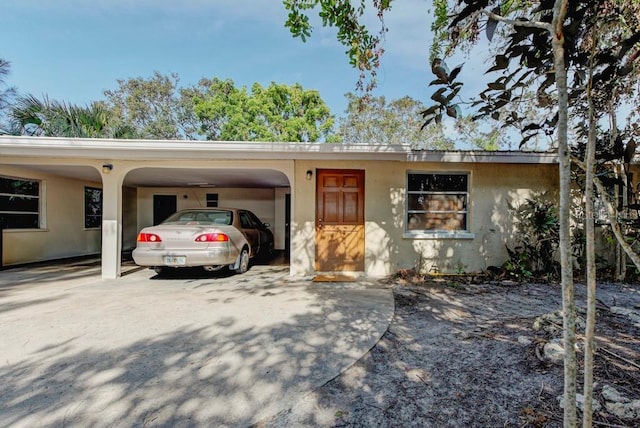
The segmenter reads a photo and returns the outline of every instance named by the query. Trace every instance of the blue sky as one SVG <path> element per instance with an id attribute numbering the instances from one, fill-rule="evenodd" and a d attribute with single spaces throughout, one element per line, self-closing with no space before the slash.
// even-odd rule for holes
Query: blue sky
<path id="1" fill-rule="evenodd" d="M 230 78 L 239 86 L 251 86 L 255 81 L 267 86 L 271 81 L 288 84 L 299 83 L 305 88 L 318 90 L 335 115 L 342 115 L 346 107 L 345 93 L 354 92 L 358 74 L 350 66 L 343 47 L 335 40 L 335 31 L 317 26 L 311 38 L 305 43 L 293 38 L 285 27 L 286 12 L 279 0 L 3 0 L 0 5 L 0 57 L 11 62 L 11 72 L 6 81 L 22 93 L 83 105 L 103 98 L 103 91 L 116 88 L 118 79 L 152 76 L 155 70 L 163 74 L 177 73 L 183 86 L 194 84 L 202 77 Z M 430 0 L 398 0 L 387 18 L 386 53 L 379 71 L 379 84 L 374 94 L 393 99 L 408 95 L 427 104 L 434 87 L 426 86 L 433 78 L 428 65 Z M 467 64 L 463 73 L 472 76 L 479 71 Z"/>

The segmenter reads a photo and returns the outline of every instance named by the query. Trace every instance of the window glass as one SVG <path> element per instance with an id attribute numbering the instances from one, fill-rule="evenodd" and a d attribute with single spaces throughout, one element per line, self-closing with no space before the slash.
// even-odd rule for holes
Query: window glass
<path id="1" fill-rule="evenodd" d="M 194 223 L 196 222 L 200 224 L 211 224 L 228 225 L 232 224 L 233 216 L 231 211 L 223 210 L 186 210 L 182 211 L 178 211 L 167 218 L 162 224 L 183 224 Z"/>
<path id="2" fill-rule="evenodd" d="M 40 181 L 4 177 L 0 177 L 0 221 L 4 228 L 11 229 L 40 228 Z"/>
<path id="3" fill-rule="evenodd" d="M 408 191 L 454 191 L 467 192 L 467 174 L 445 174 L 435 173 L 433 174 L 409 174 L 408 187 Z"/>
<path id="4" fill-rule="evenodd" d="M 260 229 L 264 229 L 266 228 L 264 224 L 254 213 L 250 212 L 248 212 L 248 214 L 251 218 L 255 226 L 256 227 Z"/>
<path id="5" fill-rule="evenodd" d="M 407 179 L 407 231 L 466 231 L 468 219 L 468 174 L 464 173 L 447 174 L 439 173 L 409 173 Z"/>
<path id="6" fill-rule="evenodd" d="M 89 187 L 84 187 L 84 228 L 99 228 L 102 223 L 102 213 L 103 193 L 102 189 Z"/>
<path id="7" fill-rule="evenodd" d="M 239 216 L 242 228 L 254 228 L 253 222 L 252 221 L 248 213 L 244 211 L 239 211 Z"/>
<path id="8" fill-rule="evenodd" d="M 206 196 L 206 206 L 214 208 L 218 207 L 218 202 L 219 198 L 218 193 L 207 193 Z"/>

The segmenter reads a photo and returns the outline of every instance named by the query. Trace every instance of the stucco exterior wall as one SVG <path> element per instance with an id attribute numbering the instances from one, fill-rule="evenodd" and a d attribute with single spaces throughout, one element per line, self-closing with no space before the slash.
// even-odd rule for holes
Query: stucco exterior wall
<path id="1" fill-rule="evenodd" d="M 507 258 L 505 244 L 511 242 L 515 229 L 508 210 L 509 203 L 517 204 L 532 196 L 548 191 L 555 193 L 557 186 L 557 166 L 541 164 L 502 164 L 383 161 L 362 161 L 354 162 L 332 161 L 297 161 L 295 170 L 296 184 L 294 191 L 292 238 L 292 273 L 298 275 L 311 275 L 314 271 L 315 249 L 315 174 L 317 168 L 356 169 L 365 169 L 365 274 L 369 276 L 384 276 L 395 272 L 400 268 L 416 268 L 423 271 L 436 270 L 447 273 L 478 272 L 491 265 L 502 264 Z M 405 234 L 406 190 L 407 171 L 420 172 L 470 172 L 469 231 L 473 236 L 466 239 L 416 239 Z M 305 179 L 308 170 L 314 173 L 312 180 Z"/>
<path id="2" fill-rule="evenodd" d="M 513 238 L 514 228 L 508 210 L 508 202 L 515 204 L 536 193 L 557 189 L 557 156 L 551 153 L 453 151 L 449 152 L 415 152 L 404 146 L 297 143 L 182 141 L 108 140 L 0 136 L 0 174 L 43 180 L 42 213 L 47 222 L 43 230 L 5 231 L 4 265 L 102 252 L 102 277 L 112 279 L 120 274 L 120 250 L 132 249 L 138 229 L 152 223 L 153 194 L 176 194 L 178 209 L 203 205 L 206 192 L 219 193 L 219 204 L 249 208 L 272 226 L 279 249 L 285 246 L 286 194 L 291 193 L 291 275 L 309 275 L 314 273 L 315 251 L 315 173 L 317 168 L 365 170 L 365 274 L 371 276 L 389 275 L 399 268 L 411 267 L 427 270 L 437 268 L 440 272 L 477 271 L 506 260 L 505 244 Z M 406 232 L 406 179 L 408 171 L 470 172 L 469 231 L 452 239 L 419 239 Z M 275 183 L 271 189 L 230 189 L 243 185 L 226 184 L 219 188 L 207 189 L 178 187 L 190 183 L 182 179 L 225 169 L 237 174 L 263 173 Z M 83 230 L 84 185 L 102 188 L 104 197 L 102 229 Z M 284 188 L 283 176 L 290 188 Z M 307 181 L 307 171 L 314 175 Z"/>
<path id="3" fill-rule="evenodd" d="M 122 192 L 122 196 L 123 200 L 122 205 L 122 250 L 131 250 L 136 247 L 137 227 L 137 188 L 123 187 Z"/>
<path id="4" fill-rule="evenodd" d="M 100 228 L 84 229 L 84 186 L 101 188 L 103 184 L 89 181 L 83 181 L 60 177 L 29 168 L 0 165 L 0 175 L 17 178 L 41 181 L 41 229 L 9 229 L 4 231 L 3 254 L 3 266 L 7 266 L 25 263 L 76 256 L 99 254 L 101 249 L 101 233 Z"/>
<path id="5" fill-rule="evenodd" d="M 472 218 L 471 230 L 475 235 L 472 248 L 468 255 L 470 260 L 477 250 L 475 263 L 469 263 L 470 268 L 465 271 L 478 271 L 492 265 L 501 265 L 508 257 L 505 245 L 512 245 L 517 230 L 508 206 L 516 207 L 530 198 L 536 199 L 542 197 L 547 199 L 556 200 L 558 193 L 558 165 L 540 164 L 517 164 L 511 165 L 479 164 L 472 168 L 471 200 Z M 464 268 L 464 258 L 461 259 Z"/>

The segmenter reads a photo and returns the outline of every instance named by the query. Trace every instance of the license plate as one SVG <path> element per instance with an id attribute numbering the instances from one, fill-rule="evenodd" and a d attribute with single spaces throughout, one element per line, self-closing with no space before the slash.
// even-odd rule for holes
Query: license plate
<path id="1" fill-rule="evenodd" d="M 164 260 L 165 265 L 170 266 L 182 266 L 186 264 L 186 256 L 166 256 L 165 255 Z"/>

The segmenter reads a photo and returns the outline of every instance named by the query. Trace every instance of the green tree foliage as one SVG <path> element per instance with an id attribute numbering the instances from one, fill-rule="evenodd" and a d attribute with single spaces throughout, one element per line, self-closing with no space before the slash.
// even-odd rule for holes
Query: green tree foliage
<path id="1" fill-rule="evenodd" d="M 285 24 L 290 30 L 294 37 L 299 37 L 303 42 L 310 36 L 313 29 L 309 17 L 309 11 L 317 11 L 323 26 L 335 27 L 337 31 L 337 39 L 347 48 L 346 52 L 351 65 L 360 71 L 360 77 L 357 88 L 369 91 L 375 87 L 376 72 L 384 51 L 381 43 L 387 30 L 383 19 L 384 13 L 390 10 L 392 0 L 373 0 L 371 4 L 380 20 L 381 26 L 377 34 L 371 34 L 366 26 L 362 23 L 367 7 L 368 0 L 343 1 L 337 2 L 333 0 L 283 0 L 283 4 L 288 12 L 288 18 Z"/>
<path id="2" fill-rule="evenodd" d="M 420 130 L 422 119 L 420 112 L 425 109 L 424 105 L 418 101 L 408 96 L 387 102 L 385 96 L 361 98 L 352 93 L 345 94 L 348 100 L 347 115 L 339 120 L 338 134 L 339 140 L 345 143 L 362 144 L 405 144 L 417 149 L 435 149 L 444 150 L 454 148 L 454 143 L 443 131 L 442 126 L 432 128 L 426 133 Z"/>
<path id="3" fill-rule="evenodd" d="M 330 140 L 334 121 L 329 109 L 316 90 L 305 90 L 300 84 L 287 85 L 272 83 L 266 88 L 255 82 L 250 91 L 245 87 L 237 88 L 232 80 L 203 79 L 195 86 L 178 88 L 179 79 L 176 74 L 164 75 L 157 72 L 147 79 L 141 77 L 118 81 L 118 89 L 105 91 L 106 100 L 94 102 L 85 107 L 29 96 L 19 97 L 12 107 L 11 117 L 17 126 L 18 133 L 30 135 L 107 138 L 180 139 L 201 139 L 235 141 L 314 142 L 325 139 Z"/>
<path id="4" fill-rule="evenodd" d="M 18 97 L 10 112 L 10 116 L 18 133 L 26 135 L 86 138 L 135 138 L 135 133 L 133 129 L 120 125 L 110 111 L 102 103 L 96 102 L 88 106 L 78 106 L 45 98 L 41 100 L 31 95 Z"/>
<path id="5" fill-rule="evenodd" d="M 557 211 L 555 205 L 547 199 L 546 195 L 536 195 L 536 199 L 528 199 L 523 203 L 517 206 L 509 205 L 509 210 L 516 222 L 517 232 L 515 245 L 507 248 L 510 258 L 503 266 L 510 276 L 518 280 L 546 280 L 557 279 L 559 272 L 559 268 L 556 258 L 559 245 L 559 232 Z"/>
<path id="6" fill-rule="evenodd" d="M 455 123 L 455 129 L 472 148 L 482 150 L 491 151 L 500 150 L 504 142 L 502 140 L 502 134 L 497 126 L 490 127 L 486 130 L 482 130 L 478 121 L 474 121 L 471 116 L 462 116 L 457 119 Z M 434 128 L 433 126 L 427 128 L 428 130 Z"/>
<path id="7" fill-rule="evenodd" d="M 486 73 L 498 77 L 488 84 L 473 105 L 479 109 L 475 118 L 491 118 L 499 122 L 501 127 L 514 127 L 522 133 L 522 146 L 542 134 L 552 136 L 556 132 L 559 114 L 554 55 L 550 33 L 543 27 L 551 23 L 555 1 L 542 2 L 520 1 L 479 1 L 455 2 L 443 10 L 438 9 L 439 16 L 434 27 L 440 45 L 437 52 L 449 52 L 455 49 L 468 49 L 480 39 L 490 39 L 497 54 Z M 599 97 L 596 108 L 597 120 L 617 109 L 619 115 L 621 105 L 638 106 L 637 87 L 638 68 L 635 64 L 638 54 L 637 44 L 639 39 L 640 2 L 629 0 L 583 0 L 566 2 L 567 25 L 563 26 L 564 36 L 570 43 L 564 45 L 566 69 L 571 80 L 568 86 L 569 132 L 574 131 L 583 154 L 589 120 L 586 95 L 588 70 L 593 69 L 594 96 Z M 442 109 L 453 104 L 446 96 L 436 100 L 440 109 L 429 112 L 436 114 Z M 637 108 L 630 108 L 627 123 L 637 122 Z M 622 132 L 625 144 L 638 131 L 628 129 Z M 595 62 L 589 62 L 592 46 L 595 50 Z M 595 36 L 594 31 L 599 31 L 602 36 Z"/>
<path id="8" fill-rule="evenodd" d="M 345 2 L 336 2 L 332 0 L 285 0 L 284 4 L 289 13 L 286 25 L 295 37 L 299 37 L 304 41 L 311 36 L 313 28 L 311 24 L 310 15 L 317 12 L 323 26 L 336 27 L 338 40 L 344 45 L 351 65 L 360 71 L 360 76 L 355 88 L 367 94 L 364 98 L 370 98 L 370 93 L 376 86 L 376 72 L 384 53 L 384 36 L 387 31 L 383 18 L 397 0 L 384 0 Z M 406 135 L 413 135 L 411 141 L 423 141 L 423 145 L 413 145 L 420 148 L 450 148 L 448 139 L 443 134 L 442 113 L 457 119 L 462 117 L 461 110 L 455 107 L 445 108 L 440 113 L 432 126 L 423 128 L 423 135 L 418 137 L 418 131 L 407 131 Z M 462 136 L 474 147 L 493 149 L 499 148 L 500 144 L 497 140 L 499 133 L 494 127 L 488 131 L 481 131 L 477 125 L 471 125 L 467 119 L 463 123 L 455 125 L 457 130 L 462 131 Z M 438 29 L 448 21 L 447 0 L 434 0 L 434 8 L 439 19 L 434 22 L 434 29 Z M 451 84 L 451 92 L 447 94 L 449 101 L 455 98 L 463 83 L 453 81 L 461 69 L 457 69 L 452 72 L 452 81 L 442 82 Z M 372 33 L 364 22 L 373 13 L 379 18 L 380 28 Z M 352 132 L 358 134 L 356 139 L 339 135 L 338 138 L 346 142 L 351 138 L 355 141 L 363 136 L 367 140 L 366 133 L 360 129 Z M 362 120 L 349 117 L 345 120 L 360 128 Z M 430 55 L 435 58 L 440 52 L 440 45 L 435 44 Z M 361 108 L 355 109 L 350 107 L 347 113 L 351 116 Z M 430 112 L 423 108 L 422 114 L 427 120 Z M 448 39 L 448 35 L 438 32 L 441 39 Z M 366 106 L 364 108 L 367 113 L 374 111 Z M 418 130 L 421 124 L 415 123 Z M 341 125 L 341 134 L 345 133 Z M 373 102 L 379 104 L 379 99 Z M 361 117 L 366 114 L 358 113 Z"/>
<path id="9" fill-rule="evenodd" d="M 11 105 L 16 94 L 14 88 L 7 85 L 5 80 L 10 71 L 10 62 L 4 59 L 0 58 L 0 134 L 9 133 L 10 127 L 6 113 Z"/>
<path id="10" fill-rule="evenodd" d="M 118 88 L 114 90 L 108 90 L 104 92 L 106 99 L 106 108 L 112 110 L 115 116 L 119 118 L 120 126 L 135 129 L 140 138 L 153 139 L 173 139 L 186 138 L 190 136 L 182 130 L 181 121 L 180 97 L 178 91 L 178 84 L 179 80 L 177 74 L 163 75 L 158 72 L 154 72 L 153 77 L 146 79 L 141 77 L 124 80 L 117 80 Z"/>
<path id="11" fill-rule="evenodd" d="M 223 80 L 215 78 L 201 80 L 197 86 L 185 89 L 182 94 L 193 106 L 194 115 L 199 125 L 197 132 L 211 140 L 244 141 L 314 142 L 328 137 L 333 125 L 333 118 L 328 107 L 316 90 L 305 90 L 300 84 L 288 85 L 272 83 L 266 88 L 257 83 L 253 84 L 250 91 L 245 87 L 237 88 L 231 79 Z"/>

